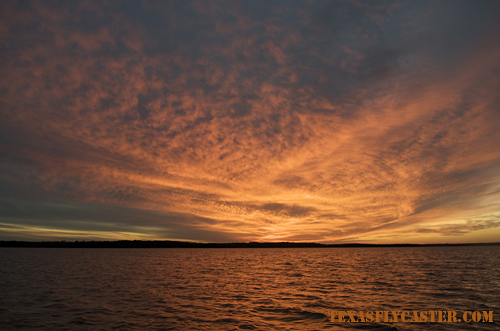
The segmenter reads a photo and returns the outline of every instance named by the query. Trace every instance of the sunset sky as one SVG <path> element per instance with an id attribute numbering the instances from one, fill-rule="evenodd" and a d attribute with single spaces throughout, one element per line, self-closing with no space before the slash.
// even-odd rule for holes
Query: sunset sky
<path id="1" fill-rule="evenodd" d="M 0 240 L 183 240 L 207 242 L 275 241 L 402 243 L 500 242 L 500 1 L 181 1 L 1 1 L 0 11 Z"/>

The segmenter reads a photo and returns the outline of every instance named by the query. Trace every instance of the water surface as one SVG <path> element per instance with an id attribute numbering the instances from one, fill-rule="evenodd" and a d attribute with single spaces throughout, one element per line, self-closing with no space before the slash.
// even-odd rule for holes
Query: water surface
<path id="1" fill-rule="evenodd" d="M 478 247 L 299 248 L 187 249 L 119 249 L 0 248 L 0 329 L 85 330 L 127 329 L 132 330 L 156 329 L 169 330 L 442 330 L 494 330 L 500 327 L 500 246 Z M 331 323 L 326 313 L 330 310 L 417 310 L 494 311 L 494 323 L 410 323 Z"/>

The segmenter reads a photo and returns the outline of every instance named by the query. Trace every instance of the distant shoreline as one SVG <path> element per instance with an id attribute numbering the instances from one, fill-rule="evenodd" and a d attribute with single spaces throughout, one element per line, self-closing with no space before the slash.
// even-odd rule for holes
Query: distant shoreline
<path id="1" fill-rule="evenodd" d="M 20 241 L 0 241 L 0 247 L 15 247 L 38 248 L 348 248 L 359 247 L 363 248 L 384 247 L 440 247 L 463 246 L 493 246 L 500 245 L 500 242 L 486 243 L 471 243 L 427 244 L 369 244 L 357 243 L 335 244 L 304 243 L 286 242 L 270 243 L 272 242 L 226 243 L 204 243 L 176 241 L 158 241 L 122 240 L 120 241 L 44 241 L 40 242 Z"/>

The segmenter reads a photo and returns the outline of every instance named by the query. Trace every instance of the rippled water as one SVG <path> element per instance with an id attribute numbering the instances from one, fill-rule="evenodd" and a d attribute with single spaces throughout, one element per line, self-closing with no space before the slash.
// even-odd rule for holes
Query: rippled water
<path id="1" fill-rule="evenodd" d="M 480 247 L 355 248 L 221 249 L 94 249 L 0 248 L 0 329 L 47 329 L 95 330 L 104 329 L 223 330 L 324 330 L 370 329 L 375 330 L 463 330 L 500 329 L 500 246 Z M 328 310 L 464 310 L 493 310 L 495 323 L 418 323 L 331 323 L 326 315 Z"/>

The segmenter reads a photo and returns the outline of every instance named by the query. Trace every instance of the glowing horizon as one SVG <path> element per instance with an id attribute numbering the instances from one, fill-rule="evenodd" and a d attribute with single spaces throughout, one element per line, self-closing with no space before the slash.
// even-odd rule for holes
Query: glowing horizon
<path id="1" fill-rule="evenodd" d="M 500 27 L 498 2 L 361 2 L 357 1 L 267 2 L 113 2 L 78 1 L 56 5 L 37 2 L 0 3 L 1 76 L 0 83 L 0 240 L 164 239 L 215 242 L 258 241 L 406 243 L 494 242 L 500 240 Z"/>

